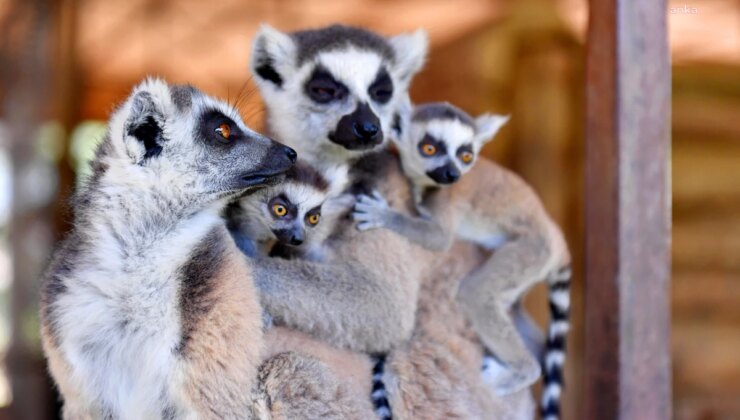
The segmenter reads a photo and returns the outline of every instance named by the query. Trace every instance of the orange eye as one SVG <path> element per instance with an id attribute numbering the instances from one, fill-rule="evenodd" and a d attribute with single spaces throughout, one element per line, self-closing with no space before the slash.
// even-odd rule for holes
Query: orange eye
<path id="1" fill-rule="evenodd" d="M 317 225 L 319 223 L 320 219 L 320 214 L 316 213 L 315 213 L 308 216 L 308 220 L 309 224 L 313 225 Z"/>
<path id="2" fill-rule="evenodd" d="M 218 126 L 215 130 L 221 137 L 228 140 L 230 137 L 230 126 L 226 123 L 222 123 L 222 124 Z"/>
<path id="3" fill-rule="evenodd" d="M 274 204 L 272 207 L 272 211 L 276 216 L 281 217 L 285 216 L 287 213 L 287 209 L 284 205 L 280 204 Z"/>
<path id="4" fill-rule="evenodd" d="M 430 156 L 435 154 L 437 150 L 436 146 L 427 143 L 422 146 L 422 150 L 425 155 Z"/>
<path id="5" fill-rule="evenodd" d="M 473 160 L 473 154 L 470 152 L 463 152 L 461 155 L 461 159 L 464 163 L 468 164 L 472 162 Z"/>

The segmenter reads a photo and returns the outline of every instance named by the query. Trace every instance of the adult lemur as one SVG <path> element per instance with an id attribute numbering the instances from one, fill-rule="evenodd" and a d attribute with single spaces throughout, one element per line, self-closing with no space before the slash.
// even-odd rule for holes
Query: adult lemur
<path id="1" fill-rule="evenodd" d="M 552 317 L 545 349 L 545 383 L 543 399 L 543 414 L 554 414 L 558 408 L 564 358 L 564 345 L 568 329 L 570 265 L 570 256 L 561 231 L 550 218 L 533 190 L 517 176 L 492 162 L 484 159 L 476 160 L 483 145 L 489 141 L 508 118 L 489 114 L 474 119 L 462 110 L 447 103 L 431 103 L 417 106 L 403 118 L 406 129 L 403 136 L 395 138 L 404 170 L 412 183 L 421 217 L 410 217 L 391 208 L 379 194 L 359 196 L 354 215 L 360 230 L 382 227 L 392 230 L 430 249 L 447 251 L 451 246 L 454 237 L 468 240 L 495 251 L 485 265 L 461 284 L 459 297 L 463 308 L 486 346 L 503 364 L 490 379 L 501 393 L 510 393 L 528 386 L 540 376 L 539 360 L 532 356 L 519 337 L 509 311 L 534 284 L 546 278 L 550 289 L 550 302 Z"/>
<path id="2" fill-rule="evenodd" d="M 170 86 L 160 80 L 148 80 L 139 85 L 110 119 L 107 133 L 92 163 L 94 174 L 76 195 L 74 227 L 53 258 L 45 276 L 41 306 L 42 340 L 50 370 L 63 396 L 65 419 L 229 418 L 253 416 L 251 390 L 256 383 L 263 345 L 261 312 L 251 280 L 252 273 L 230 238 L 219 214 L 229 198 L 276 181 L 296 160 L 296 152 L 246 128 L 234 109 L 187 86 Z"/>
<path id="3" fill-rule="evenodd" d="M 385 144 L 398 98 L 403 96 L 413 75 L 422 67 L 426 50 L 426 37 L 422 32 L 400 35 L 387 39 L 363 30 L 341 26 L 286 34 L 264 25 L 253 42 L 251 68 L 268 110 L 268 124 L 272 135 L 298 150 L 303 159 L 320 168 L 347 164 Z M 314 335 L 337 346 L 365 352 L 384 352 L 409 336 L 414 323 L 415 304 L 419 285 L 417 280 L 428 267 L 407 262 L 417 254 L 431 254 L 392 233 L 380 231 L 367 235 L 354 231 L 349 218 L 338 220 L 335 231 L 325 245 L 333 257 L 331 262 L 321 263 L 305 260 L 261 259 L 254 267 L 263 305 L 278 324 L 290 326 Z M 389 165 L 375 158 L 350 169 L 350 183 L 354 185 L 379 182 L 374 164 Z M 403 178 L 396 178 L 397 185 L 384 184 L 388 195 L 399 195 L 399 205 L 407 188 Z"/>
<path id="4" fill-rule="evenodd" d="M 473 246 L 456 245 L 456 255 L 439 255 L 413 245 L 403 237 L 381 230 L 364 233 L 356 231 L 349 220 L 341 219 L 326 245 L 333 258 L 329 264 L 299 260 L 262 259 L 254 266 L 258 286 L 262 293 L 262 302 L 278 323 L 312 334 L 337 346 L 375 354 L 392 350 L 387 359 L 390 367 L 383 376 L 391 381 L 390 400 L 395 416 L 403 418 L 487 418 L 494 411 L 499 418 L 520 418 L 530 415 L 528 393 L 502 399 L 490 393 L 480 377 L 481 347 L 471 336 L 459 309 L 445 296 L 424 296 L 422 317 L 415 320 L 419 287 L 424 283 L 447 290 L 452 281 L 457 282 L 480 261 Z M 286 34 L 264 25 L 253 43 L 251 70 L 267 107 L 269 129 L 278 139 L 298 149 L 301 156 L 318 166 L 350 164 L 350 192 L 367 192 L 377 188 L 395 207 L 412 214 L 415 207 L 410 188 L 396 157 L 386 151 L 385 142 L 394 124 L 394 115 L 400 99 L 404 98 L 412 76 L 421 68 L 426 52 L 426 38 L 422 32 L 385 38 L 360 29 L 338 26 Z M 426 312 L 432 306 L 440 311 Z M 409 337 L 414 326 L 417 332 Z"/>

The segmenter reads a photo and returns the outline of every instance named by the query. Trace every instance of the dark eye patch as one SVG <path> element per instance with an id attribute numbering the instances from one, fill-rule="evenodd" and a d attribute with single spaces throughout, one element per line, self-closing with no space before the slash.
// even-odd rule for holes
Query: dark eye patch
<path id="1" fill-rule="evenodd" d="M 379 103 L 384 104 L 388 102 L 392 98 L 394 86 L 392 80 L 384 66 L 380 68 L 375 80 L 368 89 L 368 93 L 373 100 Z"/>
<path id="2" fill-rule="evenodd" d="M 201 117 L 200 130 L 201 137 L 209 144 L 225 146 L 231 146 L 237 141 L 246 137 L 237 124 L 232 119 L 216 109 L 205 112 Z M 216 130 L 224 124 L 227 124 L 229 129 L 229 137 L 227 139 L 220 135 Z"/>
<path id="3" fill-rule="evenodd" d="M 473 155 L 473 158 L 475 158 L 475 153 L 474 155 L 472 144 L 464 144 L 457 149 L 456 154 L 458 158 L 462 159 L 462 155 L 465 153 L 469 153 Z"/>
<path id="4" fill-rule="evenodd" d="M 287 220 L 293 220 L 297 215 L 298 211 L 298 207 L 289 200 L 285 194 L 282 193 L 270 199 L 267 204 L 268 209 L 271 215 L 274 219 Z M 285 216 L 281 217 L 276 216 L 272 211 L 273 206 L 277 204 L 283 205 L 287 209 L 287 213 Z"/>
<path id="5" fill-rule="evenodd" d="M 446 144 L 433 136 L 427 133 L 418 144 L 418 152 L 423 156 L 428 157 L 430 156 L 425 154 L 423 149 L 425 145 L 430 144 L 436 148 L 436 152 L 432 156 L 437 156 L 446 154 L 447 152 Z"/>
<path id="6" fill-rule="evenodd" d="M 338 81 L 324 67 L 317 66 L 305 84 L 304 88 L 307 96 L 317 103 L 325 104 L 330 102 L 344 99 L 348 93 L 348 88 L 342 83 Z"/>

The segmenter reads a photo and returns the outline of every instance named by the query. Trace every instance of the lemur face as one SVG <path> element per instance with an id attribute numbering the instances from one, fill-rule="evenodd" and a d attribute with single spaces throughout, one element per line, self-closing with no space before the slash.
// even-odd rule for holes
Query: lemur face
<path id="1" fill-rule="evenodd" d="M 244 124 L 236 111 L 221 101 L 212 98 L 189 86 L 171 86 L 160 80 L 150 79 L 138 86 L 126 102 L 112 117 L 109 134 L 116 162 L 130 162 L 125 178 L 128 182 L 159 183 L 181 191 L 185 197 L 198 196 L 219 197 L 237 193 L 263 186 L 275 181 L 295 163 L 296 152 L 255 132 Z M 111 165 L 115 171 L 119 165 Z"/>
<path id="2" fill-rule="evenodd" d="M 393 115 L 399 97 L 405 94 L 412 77 L 422 66 L 427 48 L 426 35 L 422 32 L 398 36 L 387 39 L 364 30 L 336 25 L 326 28 L 285 34 L 267 26 L 261 28 L 253 44 L 251 68 L 268 109 L 270 128 L 279 139 L 301 150 L 302 155 L 316 156 L 321 155 L 348 157 L 358 156 L 383 144 L 393 123 Z"/>
<path id="3" fill-rule="evenodd" d="M 447 103 L 436 103 L 416 106 L 411 117 L 408 130 L 397 143 L 402 159 L 404 170 L 419 184 L 427 186 L 453 184 L 472 168 L 484 144 L 488 142 L 508 119 L 508 117 L 485 114 L 475 120 L 463 111 Z"/>
<path id="4" fill-rule="evenodd" d="M 256 222 L 261 226 L 261 237 L 267 239 L 274 239 L 281 244 L 291 246 L 299 246 L 304 243 L 320 222 L 322 205 L 327 198 L 326 191 L 320 191 L 304 184 L 287 182 L 280 185 L 268 188 L 255 194 L 243 205 L 250 217 L 254 217 Z"/>
<path id="5" fill-rule="evenodd" d="M 288 246 L 298 246 L 311 240 L 314 235 L 314 230 L 321 221 L 322 206 L 328 199 L 336 197 L 345 188 L 347 181 L 347 167 L 334 167 L 321 172 L 309 165 L 305 161 L 299 160 L 294 167 L 287 171 L 283 182 L 242 198 L 238 202 L 239 210 L 232 213 L 232 225 L 237 226 L 244 234 L 257 242 L 268 242 L 275 241 Z"/>

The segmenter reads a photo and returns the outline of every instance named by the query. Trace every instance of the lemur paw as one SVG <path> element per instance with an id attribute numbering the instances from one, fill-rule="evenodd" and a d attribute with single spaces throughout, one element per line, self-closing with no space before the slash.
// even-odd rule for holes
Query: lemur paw
<path id="1" fill-rule="evenodd" d="M 514 369 L 503 365 L 492 357 L 485 357 L 482 372 L 484 382 L 493 388 L 498 395 L 503 396 L 512 394 L 528 387 L 538 380 L 541 374 L 541 370 L 538 365 L 534 365 L 522 368 Z"/>
<path id="2" fill-rule="evenodd" d="M 385 222 L 389 216 L 389 207 L 387 201 L 375 190 L 371 196 L 365 195 L 358 195 L 352 214 L 353 220 L 357 222 L 357 229 L 361 231 L 383 227 Z"/>

